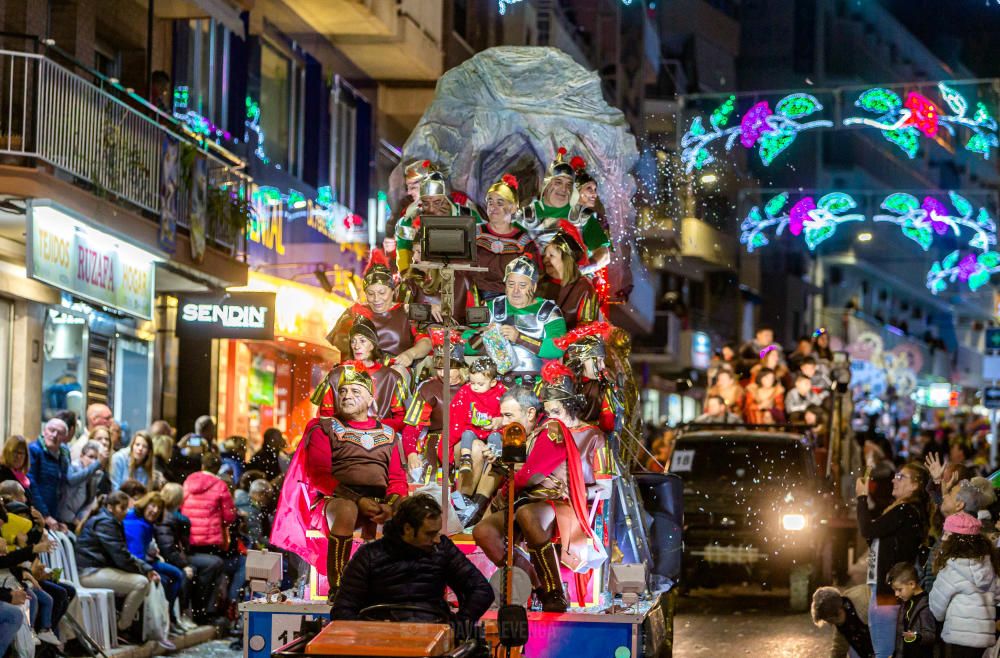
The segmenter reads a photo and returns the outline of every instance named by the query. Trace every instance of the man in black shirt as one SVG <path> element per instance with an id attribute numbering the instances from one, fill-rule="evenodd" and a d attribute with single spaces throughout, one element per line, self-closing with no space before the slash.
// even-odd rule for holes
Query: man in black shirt
<path id="1" fill-rule="evenodd" d="M 362 546 L 351 559 L 344 571 L 332 611 L 332 620 L 358 620 L 362 610 L 373 605 L 386 604 L 397 606 L 416 605 L 428 612 L 400 610 L 394 619 L 400 621 L 450 621 L 456 630 L 456 638 L 468 637 L 472 629 L 494 600 L 494 593 L 487 580 L 449 538 L 442 535 L 442 509 L 433 498 L 425 494 L 417 494 L 406 498 L 400 503 L 391 520 L 386 523 L 383 538 Z M 458 597 L 459 608 L 456 614 L 451 613 L 444 597 L 446 586 Z"/>

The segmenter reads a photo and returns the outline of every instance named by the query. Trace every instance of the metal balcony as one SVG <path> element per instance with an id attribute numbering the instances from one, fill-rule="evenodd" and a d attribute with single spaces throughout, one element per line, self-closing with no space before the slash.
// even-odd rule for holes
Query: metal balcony
<path id="1" fill-rule="evenodd" d="M 52 168 L 59 176 L 99 197 L 108 198 L 156 222 L 161 214 L 161 178 L 165 144 L 172 140 L 180 144 L 181 164 L 195 152 L 207 161 L 207 185 L 243 194 L 249 193 L 250 178 L 241 171 L 245 163 L 207 141 L 202 142 L 185 133 L 184 128 L 170 117 L 143 106 L 145 102 L 123 90 L 116 95 L 43 55 L 0 49 L 0 162 L 10 165 L 39 165 Z M 209 204 L 206 238 L 234 253 L 242 247 L 243 233 L 225 225 L 219 212 L 213 213 Z M 189 228 L 189 211 L 186 194 L 178 194 L 177 225 Z"/>

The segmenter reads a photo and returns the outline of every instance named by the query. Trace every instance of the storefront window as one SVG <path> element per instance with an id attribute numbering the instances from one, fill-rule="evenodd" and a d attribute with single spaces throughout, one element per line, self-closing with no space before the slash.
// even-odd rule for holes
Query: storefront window
<path id="1" fill-rule="evenodd" d="M 47 311 L 43 331 L 43 390 L 42 421 L 47 420 L 60 410 L 67 409 L 76 412 L 81 418 L 85 407 L 83 386 L 86 381 L 86 367 L 87 319 L 83 316 L 57 308 L 51 308 Z"/>
<path id="2" fill-rule="evenodd" d="M 263 430 L 274 425 L 275 384 L 276 362 L 259 354 L 255 354 L 252 361 L 249 396 L 250 408 L 250 437 L 262 436 Z"/>
<path id="3" fill-rule="evenodd" d="M 152 353 L 150 343 L 142 340 L 120 336 L 117 340 L 117 351 L 115 359 L 115 417 L 130 434 L 149 426 L 152 420 L 150 416 Z"/>

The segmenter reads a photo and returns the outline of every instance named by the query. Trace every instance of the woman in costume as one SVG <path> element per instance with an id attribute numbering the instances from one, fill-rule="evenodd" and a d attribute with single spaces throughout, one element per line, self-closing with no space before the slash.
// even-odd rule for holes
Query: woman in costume
<path id="1" fill-rule="evenodd" d="M 504 279 L 507 264 L 519 256 L 525 255 L 539 263 L 538 251 L 530 235 L 525 229 L 515 222 L 513 218 L 518 209 L 518 181 L 512 174 L 505 174 L 488 189 L 486 197 L 486 211 L 488 222 L 477 226 L 476 242 L 477 246 L 478 266 L 487 268 L 488 272 L 480 273 L 477 277 L 478 288 L 483 298 L 487 300 L 504 295 L 505 290 Z"/>

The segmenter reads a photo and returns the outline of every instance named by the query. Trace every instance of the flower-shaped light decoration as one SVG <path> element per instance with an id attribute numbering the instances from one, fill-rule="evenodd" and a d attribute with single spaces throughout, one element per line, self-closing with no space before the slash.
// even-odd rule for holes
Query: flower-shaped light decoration
<path id="1" fill-rule="evenodd" d="M 789 198 L 787 193 L 783 193 L 771 199 L 765 206 L 763 212 L 756 206 L 752 208 L 742 223 L 740 241 L 746 245 L 749 253 L 770 243 L 766 234 L 769 229 L 774 228 L 774 236 L 780 236 L 786 228 L 795 236 L 802 234 L 809 250 L 813 250 L 820 244 L 833 236 L 840 225 L 847 222 L 857 222 L 866 220 L 864 214 L 850 214 L 846 212 L 858 206 L 850 195 L 838 191 L 822 196 L 817 202 L 810 195 L 802 198 L 785 211 Z"/>
<path id="2" fill-rule="evenodd" d="M 701 168 L 717 160 L 708 148 L 714 142 L 724 139 L 725 151 L 731 151 L 737 141 L 747 149 L 756 148 L 762 163 L 767 166 L 792 143 L 800 132 L 818 127 L 832 127 L 833 123 L 826 120 L 803 122 L 799 120 L 822 110 L 823 106 L 814 96 L 804 93 L 795 93 L 784 97 L 776 103 L 773 112 L 768 101 L 760 101 L 751 106 L 742 117 L 738 125 L 726 127 L 736 108 L 736 96 L 730 96 L 708 116 L 709 130 L 705 125 L 705 119 L 701 116 L 696 116 L 681 140 L 682 152 L 681 158 L 687 172 Z"/>
<path id="3" fill-rule="evenodd" d="M 941 200 L 931 196 L 926 196 L 921 203 L 913 195 L 905 193 L 897 193 L 886 196 L 880 207 L 894 214 L 877 214 L 872 218 L 876 222 L 890 222 L 899 225 L 904 235 L 919 244 L 925 252 L 933 245 L 935 235 L 942 236 L 950 231 L 956 236 L 960 236 L 962 227 L 970 230 L 973 235 L 968 244 L 970 248 L 988 252 L 990 247 L 997 244 L 996 225 L 986 208 L 981 208 L 976 217 L 972 204 L 964 197 L 954 192 L 949 192 L 949 198 L 957 213 L 953 215 Z"/>
<path id="4" fill-rule="evenodd" d="M 864 91 L 854 105 L 875 116 L 848 117 L 843 120 L 844 126 L 857 125 L 878 128 L 884 138 L 898 147 L 912 159 L 919 152 L 921 135 L 927 138 L 934 138 L 942 128 L 955 137 L 960 127 L 972 133 L 965 145 L 966 150 L 982 155 L 984 159 L 989 159 L 991 150 L 997 148 L 1000 143 L 997 123 L 983 103 L 977 103 L 975 112 L 969 117 L 969 102 L 956 90 L 944 82 L 937 84 L 943 102 L 952 114 L 945 114 L 933 100 L 918 92 L 909 92 L 904 102 L 896 92 L 883 88 L 874 88 Z"/>
<path id="5" fill-rule="evenodd" d="M 935 262 L 928 273 L 926 285 L 932 293 L 937 294 L 946 290 L 949 283 L 961 282 L 966 284 L 970 291 L 974 292 L 986 285 L 992 275 L 1000 272 L 1000 253 L 995 252 L 971 253 L 962 256 L 960 251 L 956 250 L 952 252 L 939 262 Z"/>

